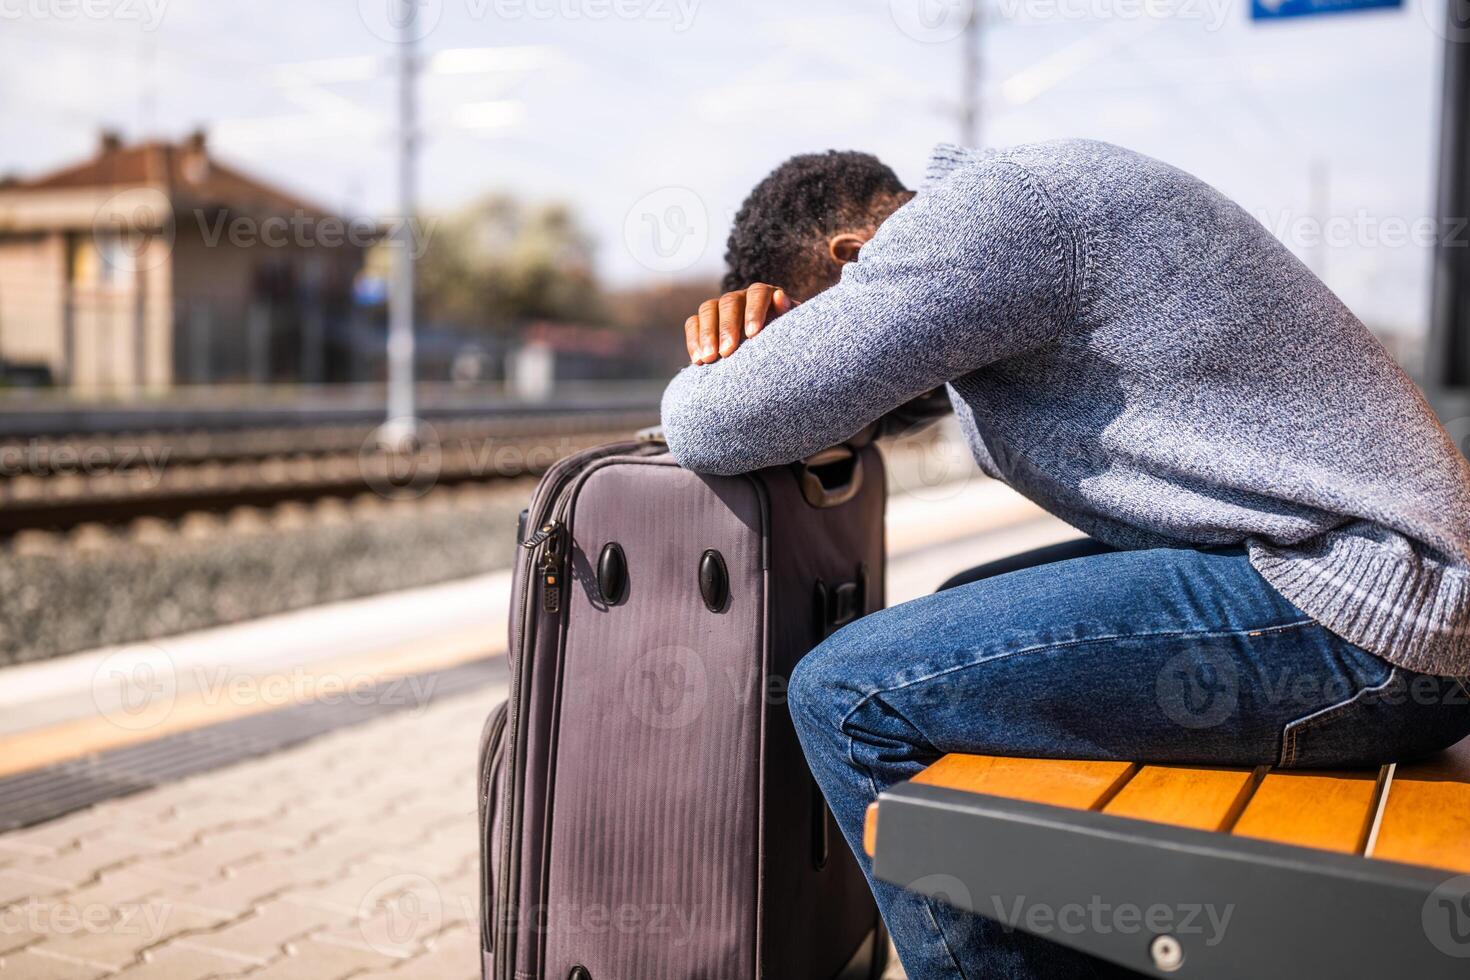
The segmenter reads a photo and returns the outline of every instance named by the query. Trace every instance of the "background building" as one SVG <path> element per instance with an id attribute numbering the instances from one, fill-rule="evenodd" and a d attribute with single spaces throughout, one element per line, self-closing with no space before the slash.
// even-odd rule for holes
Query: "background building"
<path id="1" fill-rule="evenodd" d="M 0 185 L 0 366 L 12 380 L 49 381 L 78 389 L 125 390 L 188 383 L 333 379 L 332 338 L 345 334 L 352 307 L 352 284 L 376 229 L 369 223 L 344 219 L 213 159 L 201 131 L 178 143 L 153 141 L 126 146 L 114 133 L 104 132 L 91 159 L 29 180 L 9 180 Z"/>

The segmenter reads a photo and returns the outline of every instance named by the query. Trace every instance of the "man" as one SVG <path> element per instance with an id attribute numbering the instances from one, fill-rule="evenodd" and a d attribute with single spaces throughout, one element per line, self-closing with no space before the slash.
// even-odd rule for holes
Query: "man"
<path id="1" fill-rule="evenodd" d="M 1470 469 L 1408 378 L 1335 296 L 1236 204 L 1188 174 L 1136 153 L 1092 141 L 1061 141 L 985 153 L 940 146 L 923 190 L 912 195 L 873 157 L 839 153 L 794 158 L 759 185 L 736 217 L 729 250 L 729 293 L 702 306 L 685 326 L 691 362 L 664 394 L 663 423 L 672 453 L 690 469 L 726 474 L 794 461 L 841 440 L 920 393 L 945 384 L 979 466 L 1092 537 L 1069 561 L 1040 556 L 866 618 L 840 631 L 802 661 L 790 682 L 788 703 L 813 770 L 855 853 L 867 803 L 947 752 L 1296 767 L 1372 766 L 1435 750 L 1470 734 L 1470 702 L 1458 678 L 1470 673 Z M 910 978 L 1088 976 L 1101 967 L 1055 945 L 878 882 L 872 884 Z"/>

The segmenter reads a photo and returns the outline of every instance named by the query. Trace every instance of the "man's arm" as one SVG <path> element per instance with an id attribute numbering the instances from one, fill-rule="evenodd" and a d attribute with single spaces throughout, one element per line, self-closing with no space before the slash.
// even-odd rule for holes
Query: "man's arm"
<path id="1" fill-rule="evenodd" d="M 695 471 L 731 474 L 794 461 L 843 440 L 892 409 L 929 390 L 997 360 L 1038 346 L 1054 337 L 1074 313 L 1076 244 L 1032 178 L 1014 164 L 995 161 L 959 171 L 919 196 L 888 219 L 835 286 L 776 319 L 727 358 L 685 369 L 672 381 L 663 398 L 662 421 L 669 448 L 682 465 Z"/>

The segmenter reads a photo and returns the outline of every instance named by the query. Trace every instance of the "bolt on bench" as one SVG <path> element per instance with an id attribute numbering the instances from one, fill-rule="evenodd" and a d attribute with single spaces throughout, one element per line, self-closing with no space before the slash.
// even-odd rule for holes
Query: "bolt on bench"
<path id="1" fill-rule="evenodd" d="M 884 794 L 868 810 L 864 841 L 876 877 L 1149 975 L 1203 978 L 1470 978 L 1470 739 L 1430 760 L 1373 771 L 1281 771 L 950 755 Z"/>

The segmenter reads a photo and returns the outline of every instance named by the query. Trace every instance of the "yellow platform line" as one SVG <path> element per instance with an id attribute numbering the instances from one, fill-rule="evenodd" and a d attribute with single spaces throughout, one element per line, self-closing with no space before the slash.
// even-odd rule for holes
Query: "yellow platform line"
<path id="1" fill-rule="evenodd" d="M 444 669 L 504 653 L 504 641 L 495 642 L 499 631 L 478 627 L 363 655 L 304 666 L 290 670 L 232 674 L 224 686 L 235 690 L 223 695 L 216 691 L 198 690 L 180 694 L 156 722 L 144 727 L 127 727 L 100 713 L 17 734 L 0 739 L 0 778 L 96 753 L 145 742 L 205 726 L 332 697 L 340 697 L 383 682 Z M 284 703 L 262 695 L 273 688 L 290 690 L 304 685 L 319 690 L 318 696 Z M 246 685 L 236 683 L 241 677 L 250 680 Z"/>

